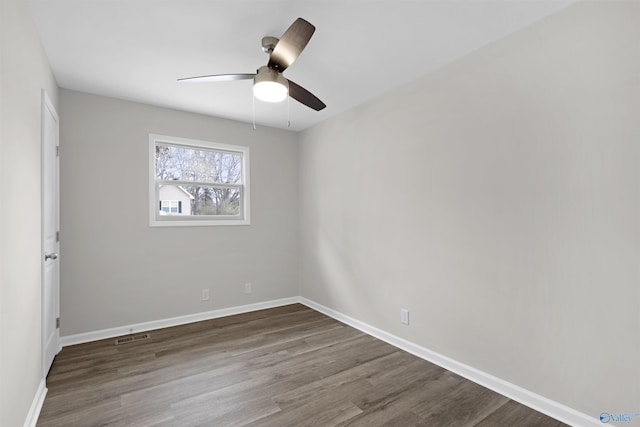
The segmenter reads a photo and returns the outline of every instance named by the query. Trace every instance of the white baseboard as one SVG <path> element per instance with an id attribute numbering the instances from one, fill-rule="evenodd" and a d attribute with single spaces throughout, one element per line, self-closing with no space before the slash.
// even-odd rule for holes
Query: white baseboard
<path id="1" fill-rule="evenodd" d="M 44 402 L 47 391 L 45 380 L 43 378 L 40 382 L 26 418 L 24 423 L 24 427 L 36 427 L 37 422 Z"/>
<path id="2" fill-rule="evenodd" d="M 90 332 L 60 337 L 60 341 L 62 347 L 116 337 L 128 334 L 159 329 L 228 316 L 286 305 L 298 303 L 300 299 L 296 297 L 287 298 L 245 305 L 192 314 L 165 319 L 122 326 Z"/>
<path id="3" fill-rule="evenodd" d="M 599 420 L 560 403 L 549 399 L 489 374 L 396 336 L 310 300 L 300 296 L 298 302 L 383 341 L 459 375 L 533 409 L 565 423 L 577 427 L 602 426 Z"/>

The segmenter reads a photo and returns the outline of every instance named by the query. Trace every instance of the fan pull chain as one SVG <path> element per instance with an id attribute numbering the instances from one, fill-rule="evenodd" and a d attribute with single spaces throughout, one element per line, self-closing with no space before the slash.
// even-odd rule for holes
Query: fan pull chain
<path id="1" fill-rule="evenodd" d="M 291 97 L 287 96 L 287 127 L 290 128 L 290 98 Z"/>
<path id="2" fill-rule="evenodd" d="M 255 117 L 255 95 L 252 94 L 252 115 L 253 125 L 253 129 L 256 130 Z"/>

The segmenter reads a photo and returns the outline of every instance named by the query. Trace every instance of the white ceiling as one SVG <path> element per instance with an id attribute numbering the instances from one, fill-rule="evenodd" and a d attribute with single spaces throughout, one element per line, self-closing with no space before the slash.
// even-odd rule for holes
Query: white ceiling
<path id="1" fill-rule="evenodd" d="M 305 0 L 29 0 L 34 18 L 59 87 L 248 122 L 252 121 L 252 80 L 211 83 L 176 83 L 177 78 L 210 74 L 252 73 L 269 59 L 261 49 L 261 38 L 266 35 L 279 37 L 298 16 L 316 25 L 316 32 L 303 53 L 284 75 L 309 90 L 327 104 L 327 109 L 317 112 L 290 100 L 291 130 L 302 130 L 417 78 L 527 25 L 564 8 L 576 0 Z M 287 128 L 287 103 L 269 104 L 255 100 L 255 120 L 258 125 Z"/>

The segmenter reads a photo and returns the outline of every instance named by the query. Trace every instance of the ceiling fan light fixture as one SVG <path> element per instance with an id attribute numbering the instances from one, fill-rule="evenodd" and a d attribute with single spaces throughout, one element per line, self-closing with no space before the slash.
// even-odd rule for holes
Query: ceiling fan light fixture
<path id="1" fill-rule="evenodd" d="M 255 97 L 262 101 L 275 103 L 285 100 L 288 95 L 289 88 L 288 81 L 278 72 L 266 66 L 262 66 L 258 71 L 254 78 L 253 92 Z"/>

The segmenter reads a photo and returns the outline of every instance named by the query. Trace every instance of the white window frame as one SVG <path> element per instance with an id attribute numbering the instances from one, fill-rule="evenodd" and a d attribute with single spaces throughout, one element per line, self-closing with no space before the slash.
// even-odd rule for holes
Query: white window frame
<path id="1" fill-rule="evenodd" d="M 250 210 L 249 147 L 243 146 L 219 143 L 208 141 L 153 134 L 149 134 L 149 226 L 154 227 L 191 226 L 209 226 L 250 225 Z M 155 159 L 155 148 L 158 143 L 183 146 L 196 149 L 201 148 L 240 154 L 242 158 L 242 183 L 240 187 L 240 214 L 232 216 L 226 215 L 195 215 L 191 216 L 181 215 L 160 215 L 158 207 L 160 202 L 159 195 L 159 185 L 174 185 L 179 182 L 156 180 Z"/>

